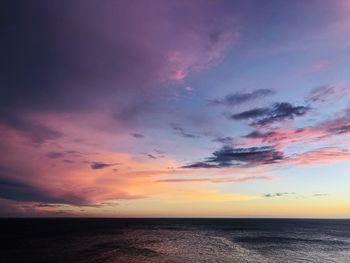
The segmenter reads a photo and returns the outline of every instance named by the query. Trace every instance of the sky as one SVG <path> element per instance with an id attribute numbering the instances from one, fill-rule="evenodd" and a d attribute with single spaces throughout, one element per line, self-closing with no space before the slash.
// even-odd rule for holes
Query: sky
<path id="1" fill-rule="evenodd" d="M 223 1 L 199 0 L 162 1 L 110 0 L 14 1 L 1 1 L 0 87 L 0 216 L 21 217 L 71 216 L 92 217 L 283 217 L 350 218 L 350 71 L 350 0 L 293 0 L 288 1 L 266 0 Z"/>

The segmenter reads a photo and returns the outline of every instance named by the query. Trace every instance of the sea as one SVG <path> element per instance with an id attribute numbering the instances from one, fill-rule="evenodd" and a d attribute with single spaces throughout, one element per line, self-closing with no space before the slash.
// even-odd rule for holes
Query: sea
<path id="1" fill-rule="evenodd" d="M 182 262 L 186 263 L 195 262 L 223 262 L 270 263 L 307 262 L 318 263 L 339 262 L 350 263 L 350 220 L 302 219 L 161 219 L 144 219 L 58 218 L 13 218 L 11 219 L 0 219 L 0 235 L 1 239 L 0 256 L 0 262 L 13 263 L 23 262 L 28 263 L 66 263 L 75 262 L 79 263 L 126 262 Z"/>

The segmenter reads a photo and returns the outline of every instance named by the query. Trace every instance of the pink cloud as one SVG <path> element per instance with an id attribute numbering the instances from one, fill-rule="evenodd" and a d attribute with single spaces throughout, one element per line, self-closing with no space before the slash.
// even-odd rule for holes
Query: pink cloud
<path id="1" fill-rule="evenodd" d="M 232 178 L 177 178 L 161 179 L 156 182 L 160 182 L 171 183 L 192 182 L 202 182 L 221 183 L 227 183 L 244 182 L 262 180 L 272 180 L 272 177 L 266 176 L 246 176 L 248 177 Z"/>
<path id="2" fill-rule="evenodd" d="M 334 64 L 334 62 L 327 60 L 324 60 L 320 61 L 311 65 L 311 72 L 314 73 L 318 73 L 331 69 Z"/>
<path id="3" fill-rule="evenodd" d="M 308 151 L 304 153 L 295 155 L 295 156 L 286 161 L 294 164 L 298 166 L 310 166 L 330 164 L 332 163 L 344 161 L 349 161 L 350 159 L 350 152 L 346 149 L 332 148 L 328 147 L 330 148 L 322 148 L 315 150 Z"/>
<path id="4" fill-rule="evenodd" d="M 3 157 L 0 162 L 0 175 L 4 184 L 0 186 L 6 188 L 9 193 L 8 198 L 19 198 L 24 201 L 30 202 L 39 201 L 51 203 L 59 203 L 73 205 L 91 205 L 108 200 L 126 200 L 146 198 L 149 193 L 141 186 L 150 182 L 149 177 L 157 177 L 171 172 L 167 167 L 174 166 L 174 161 L 165 159 L 140 162 L 129 153 L 114 149 L 115 146 L 130 145 L 135 142 L 127 131 L 118 129 L 119 135 L 115 133 L 113 128 L 104 130 L 91 126 L 91 115 L 88 119 L 82 118 L 68 118 L 50 115 L 52 116 L 34 116 L 42 125 L 49 126 L 54 130 L 58 129 L 64 136 L 43 142 L 38 147 L 30 143 L 31 139 L 25 134 L 6 127 L 1 127 L 0 134 L 7 140 L 0 139 L 1 148 L 0 153 Z M 118 164 L 113 166 L 109 165 L 101 165 L 98 170 L 90 168 L 93 163 Z M 107 119 L 105 123 L 111 123 Z M 111 145 L 112 140 L 116 143 Z M 13 184 L 18 185 L 15 189 Z"/>

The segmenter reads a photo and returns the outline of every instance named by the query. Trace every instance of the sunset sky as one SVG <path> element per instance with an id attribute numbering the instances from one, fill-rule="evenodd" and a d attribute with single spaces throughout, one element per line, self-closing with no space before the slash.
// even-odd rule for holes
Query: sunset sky
<path id="1" fill-rule="evenodd" d="M 148 0 L 12 1 L 1 1 L 0 123 L 0 216 L 187 217 L 350 217 L 350 0 L 289 0 L 245 0 L 240 1 L 182 0 L 178 1 Z"/>

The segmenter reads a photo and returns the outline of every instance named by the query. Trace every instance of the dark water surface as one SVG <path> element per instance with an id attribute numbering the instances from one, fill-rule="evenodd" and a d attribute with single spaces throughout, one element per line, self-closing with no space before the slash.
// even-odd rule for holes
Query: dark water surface
<path id="1" fill-rule="evenodd" d="M 0 219 L 1 242 L 0 257 L 0 262 L 43 262 L 53 263 L 60 262 L 164 262 L 303 262 L 350 262 L 350 220 L 315 220 L 293 219 Z"/>

